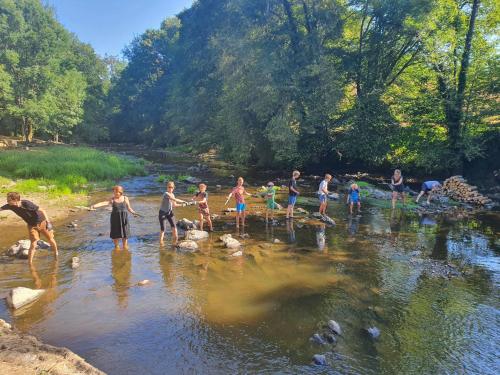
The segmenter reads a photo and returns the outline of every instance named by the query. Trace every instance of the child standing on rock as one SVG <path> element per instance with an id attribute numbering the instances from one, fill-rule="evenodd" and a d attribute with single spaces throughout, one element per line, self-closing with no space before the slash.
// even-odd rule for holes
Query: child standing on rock
<path id="1" fill-rule="evenodd" d="M 359 213 L 361 212 L 361 208 L 360 195 L 359 187 L 356 183 L 352 183 L 348 191 L 347 200 L 347 202 L 350 206 L 350 213 L 352 216 L 353 212 L 353 207 L 355 203 L 357 206 L 357 212 Z"/>
<path id="2" fill-rule="evenodd" d="M 227 205 L 231 197 L 234 196 L 236 203 L 236 228 L 239 228 L 240 224 L 240 217 L 241 219 L 241 226 L 244 227 L 245 223 L 246 210 L 245 195 L 251 196 L 251 194 L 246 191 L 243 185 L 244 181 L 243 177 L 239 177 L 237 181 L 237 186 L 233 188 L 230 194 L 228 196 L 225 205 Z"/>
<path id="3" fill-rule="evenodd" d="M 56 242 L 54 238 L 53 229 L 48 216 L 46 212 L 29 200 L 21 200 L 20 194 L 16 192 L 11 192 L 7 194 L 7 204 L 0 207 L 0 211 L 5 210 L 11 210 L 20 217 L 27 223 L 30 242 L 29 254 L 28 257 L 30 266 L 32 264 L 37 245 L 41 233 L 45 236 L 50 244 L 55 258 L 58 259 L 58 250 Z"/>
<path id="4" fill-rule="evenodd" d="M 332 178 L 331 174 L 326 174 L 324 180 L 320 183 L 318 191 L 318 195 L 320 204 L 319 208 L 319 212 L 322 216 L 326 216 L 326 212 L 328 197 L 329 192 L 328 189 L 328 185 Z"/>
<path id="5" fill-rule="evenodd" d="M 200 225 L 200 230 L 203 230 L 204 220 L 205 218 L 209 226 L 209 230 L 213 232 L 213 228 L 208 205 L 208 193 L 206 192 L 207 186 L 202 183 L 199 186 L 199 191 L 192 197 L 198 204 L 199 219 Z"/>
<path id="6" fill-rule="evenodd" d="M 293 219 L 294 214 L 293 216 L 294 207 L 296 203 L 297 199 L 297 196 L 301 193 L 298 191 L 297 184 L 297 180 L 300 176 L 300 172 L 296 170 L 292 172 L 292 178 L 289 183 L 289 193 L 287 210 L 286 217 L 288 219 Z"/>
<path id="7" fill-rule="evenodd" d="M 395 209 L 396 203 L 397 200 L 399 195 L 401 195 L 403 203 L 403 207 L 405 204 L 405 197 L 404 190 L 403 177 L 400 170 L 396 169 L 391 179 L 392 199 L 392 208 Z"/>
<path id="8" fill-rule="evenodd" d="M 118 185 L 113 187 L 113 196 L 110 200 L 97 203 L 91 206 L 92 209 L 111 205 L 112 209 L 110 220 L 110 236 L 114 243 L 115 250 L 120 250 L 119 244 L 120 238 L 122 241 L 122 246 L 124 250 L 128 249 L 128 239 L 130 236 L 130 228 L 128 216 L 128 211 L 136 217 L 137 213 L 131 207 L 128 197 L 124 195 L 124 188 Z"/>
<path id="9" fill-rule="evenodd" d="M 188 203 L 175 197 L 174 192 L 175 184 L 172 180 L 167 183 L 167 191 L 163 194 L 162 199 L 161 205 L 159 210 L 160 234 L 160 244 L 163 245 L 164 243 L 164 233 L 166 228 L 166 224 L 167 220 L 170 225 L 172 233 L 172 237 L 173 243 L 176 243 L 178 239 L 178 235 L 173 209 L 179 205 L 186 204 Z"/>

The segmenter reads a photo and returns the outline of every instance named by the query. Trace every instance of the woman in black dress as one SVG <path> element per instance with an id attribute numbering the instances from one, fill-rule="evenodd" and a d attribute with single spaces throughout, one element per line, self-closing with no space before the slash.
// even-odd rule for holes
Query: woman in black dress
<path id="1" fill-rule="evenodd" d="M 119 186 L 115 186 L 113 189 L 113 197 L 108 201 L 100 202 L 90 207 L 93 209 L 109 205 L 113 206 L 110 219 L 111 230 L 110 231 L 110 236 L 113 241 L 115 246 L 115 250 L 119 250 L 119 241 L 121 238 L 124 250 L 128 248 L 128 239 L 130 236 L 130 227 L 128 219 L 128 212 L 134 215 L 138 214 L 130 206 L 129 198 L 124 195 L 123 187 Z"/>

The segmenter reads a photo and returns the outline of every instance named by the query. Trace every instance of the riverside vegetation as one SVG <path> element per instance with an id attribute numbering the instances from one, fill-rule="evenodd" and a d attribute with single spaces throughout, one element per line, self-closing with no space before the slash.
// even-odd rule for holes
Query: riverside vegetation
<path id="1" fill-rule="evenodd" d="M 405 175 L 465 173 L 465 177 L 483 182 L 493 178 L 491 171 L 499 168 L 498 88 L 500 65 L 498 59 L 499 2 L 491 0 L 384 0 L 380 1 L 282 0 L 199 0 L 175 17 L 165 19 L 160 28 L 148 30 L 134 39 L 124 50 L 124 60 L 113 57 L 100 58 L 89 45 L 82 43 L 56 20 L 53 10 L 38 0 L 0 0 L 0 133 L 23 136 L 29 142 L 33 136 L 92 142 L 114 140 L 205 151 L 213 148 L 229 162 L 269 168 L 314 168 L 326 164 L 349 169 L 404 168 Z"/>

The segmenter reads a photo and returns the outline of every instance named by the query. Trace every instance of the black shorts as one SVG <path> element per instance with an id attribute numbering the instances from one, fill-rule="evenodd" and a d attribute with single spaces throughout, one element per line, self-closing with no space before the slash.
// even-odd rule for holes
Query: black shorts
<path id="1" fill-rule="evenodd" d="M 404 185 L 402 184 L 398 184 L 400 185 L 393 185 L 393 191 L 399 193 L 403 193 L 404 191 Z"/>
<path id="2" fill-rule="evenodd" d="M 161 231 L 163 232 L 165 231 L 166 221 L 168 221 L 171 227 L 171 228 L 175 228 L 175 224 L 176 225 L 173 211 L 167 212 L 160 210 L 159 213 L 159 219 Z"/>

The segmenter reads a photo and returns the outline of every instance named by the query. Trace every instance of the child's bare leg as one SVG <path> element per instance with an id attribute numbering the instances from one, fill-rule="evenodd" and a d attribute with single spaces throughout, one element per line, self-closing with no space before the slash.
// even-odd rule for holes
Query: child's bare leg
<path id="1" fill-rule="evenodd" d="M 241 215 L 242 215 L 242 225 L 244 228 L 245 224 L 246 211 L 243 211 Z"/>
<path id="2" fill-rule="evenodd" d="M 399 195 L 395 192 L 393 192 L 392 195 L 392 208 L 395 209 L 397 199 L 397 195 Z"/>
<path id="3" fill-rule="evenodd" d="M 271 209 L 271 220 L 274 220 L 274 209 L 275 208 Z M 266 213 L 266 222 L 267 220 L 267 211 Z"/>
<path id="4" fill-rule="evenodd" d="M 160 244 L 163 245 L 164 241 L 164 231 L 160 231 Z"/>
<path id="5" fill-rule="evenodd" d="M 361 212 L 361 203 L 359 202 L 358 201 L 357 208 L 358 213 Z"/>
<path id="6" fill-rule="evenodd" d="M 268 222 L 268 213 L 269 209 L 267 208 L 266 207 L 265 216 L 265 221 Z"/>
<path id="7" fill-rule="evenodd" d="M 200 230 L 203 231 L 204 218 L 202 213 L 199 213 L 199 214 Z"/>
<path id="8" fill-rule="evenodd" d="M 236 228 L 239 228 L 239 220 L 240 214 L 238 211 L 236 214 Z"/>
<path id="9" fill-rule="evenodd" d="M 209 226 L 210 231 L 213 231 L 213 227 L 212 222 L 210 215 L 207 215 L 206 219 Z"/>
<path id="10" fill-rule="evenodd" d="M 114 245 L 115 250 L 120 250 L 119 243 L 119 239 L 113 239 Z"/>
<path id="11" fill-rule="evenodd" d="M 122 238 L 122 243 L 123 249 L 126 249 L 124 250 L 128 249 L 128 239 L 126 238 Z"/>
<path id="12" fill-rule="evenodd" d="M 354 213 L 353 212 L 353 203 L 350 203 L 350 207 L 349 205 L 350 209 L 350 214 Z"/>
<path id="13" fill-rule="evenodd" d="M 56 260 L 58 257 L 58 247 L 56 242 L 54 238 L 53 231 L 44 230 L 42 233 L 46 238 L 51 246 L 52 251 L 55 258 Z"/>
<path id="14" fill-rule="evenodd" d="M 34 256 L 36 249 L 37 244 L 37 240 L 31 240 L 29 251 L 28 253 L 29 265 L 32 265 Z"/>
<path id="15" fill-rule="evenodd" d="M 172 240 L 174 244 L 177 242 L 178 238 L 178 232 L 176 226 L 172 226 L 171 228 L 172 232 Z"/>

